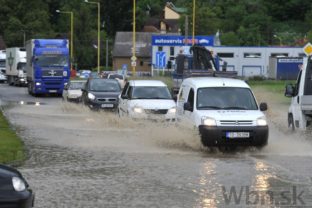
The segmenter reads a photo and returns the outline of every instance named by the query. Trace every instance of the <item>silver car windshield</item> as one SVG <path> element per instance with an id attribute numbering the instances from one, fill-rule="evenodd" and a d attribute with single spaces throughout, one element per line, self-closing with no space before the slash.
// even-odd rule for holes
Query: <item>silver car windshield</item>
<path id="1" fill-rule="evenodd" d="M 138 87 L 135 87 L 133 90 L 132 99 L 172 99 L 171 95 L 167 87 L 153 87 L 142 86 Z"/>
<path id="2" fill-rule="evenodd" d="M 77 89 L 82 89 L 84 86 L 85 82 L 71 82 L 69 88 L 70 89 L 74 90 Z"/>
<path id="3" fill-rule="evenodd" d="M 196 105 L 198 110 L 212 110 L 217 109 L 250 110 L 257 110 L 258 108 L 254 97 L 250 89 L 246 88 L 228 87 L 210 87 L 208 88 L 199 88 L 197 92 L 197 105 Z"/>

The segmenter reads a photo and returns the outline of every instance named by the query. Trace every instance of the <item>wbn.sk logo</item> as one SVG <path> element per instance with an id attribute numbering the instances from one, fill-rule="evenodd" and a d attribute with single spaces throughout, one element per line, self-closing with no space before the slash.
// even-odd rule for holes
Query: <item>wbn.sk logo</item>
<path id="1" fill-rule="evenodd" d="M 283 206 L 292 205 L 306 205 L 302 197 L 304 191 L 299 192 L 296 186 L 292 186 L 292 190 L 282 191 L 260 191 L 250 190 L 250 186 L 241 186 L 239 190 L 237 187 L 233 186 L 230 187 L 230 190 L 227 190 L 225 186 L 222 186 L 222 192 L 224 201 L 227 206 L 232 204 L 241 205 L 243 204 L 248 205 L 285 205 Z"/>

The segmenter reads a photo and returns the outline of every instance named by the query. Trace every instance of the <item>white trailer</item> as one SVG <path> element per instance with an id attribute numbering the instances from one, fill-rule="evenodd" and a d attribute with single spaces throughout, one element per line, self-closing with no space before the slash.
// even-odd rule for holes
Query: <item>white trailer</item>
<path id="1" fill-rule="evenodd" d="M 12 47 L 14 48 L 7 48 L 6 51 L 6 69 L 7 81 L 9 85 L 17 85 L 21 86 L 27 84 L 26 73 L 26 53 L 25 49 L 17 47 Z"/>
<path id="2" fill-rule="evenodd" d="M 304 58 L 304 64 L 298 75 L 297 82 L 294 87 L 292 84 L 287 84 L 285 92 L 285 96 L 292 98 L 288 113 L 288 123 L 289 127 L 293 130 L 297 129 L 306 130 L 307 127 L 311 127 L 312 121 L 312 58 L 310 55 L 308 58 Z"/>
<path id="3" fill-rule="evenodd" d="M 0 72 L 3 74 L 5 74 L 6 67 L 5 66 L 6 58 L 6 54 L 5 50 L 0 50 Z"/>

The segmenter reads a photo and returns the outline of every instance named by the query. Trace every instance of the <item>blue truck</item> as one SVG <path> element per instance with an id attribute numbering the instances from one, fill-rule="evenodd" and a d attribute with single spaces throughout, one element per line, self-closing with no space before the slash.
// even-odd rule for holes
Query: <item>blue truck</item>
<path id="1" fill-rule="evenodd" d="M 26 68 L 27 74 L 28 90 L 29 94 L 34 96 L 42 94 L 57 94 L 61 95 L 64 87 L 68 82 L 70 78 L 70 68 L 69 47 L 69 43 L 67 39 L 32 39 L 26 42 L 26 51 L 27 55 Z"/>

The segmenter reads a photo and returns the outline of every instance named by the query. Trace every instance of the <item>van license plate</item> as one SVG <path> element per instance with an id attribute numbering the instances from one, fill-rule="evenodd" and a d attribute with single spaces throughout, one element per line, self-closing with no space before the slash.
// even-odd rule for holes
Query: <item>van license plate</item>
<path id="1" fill-rule="evenodd" d="M 49 93 L 56 93 L 58 91 L 56 90 L 49 90 Z"/>
<path id="2" fill-rule="evenodd" d="M 248 132 L 226 132 L 226 138 L 248 138 L 250 137 L 250 133 Z"/>
<path id="3" fill-rule="evenodd" d="M 101 107 L 104 108 L 111 108 L 115 106 L 112 104 L 102 104 Z"/>

